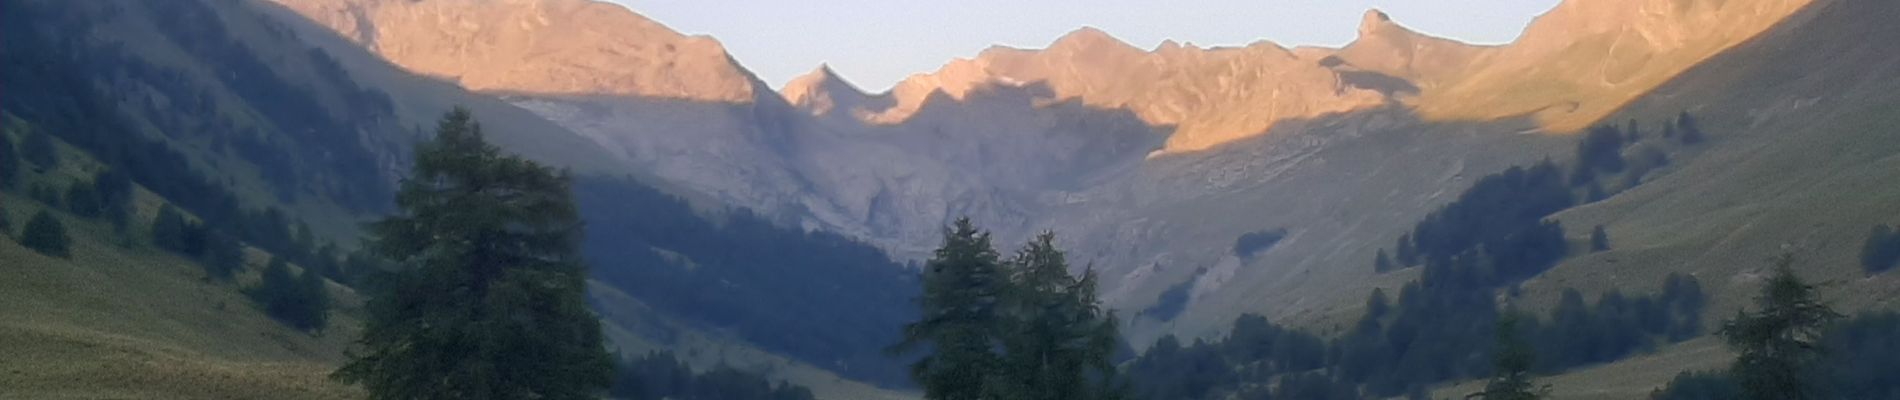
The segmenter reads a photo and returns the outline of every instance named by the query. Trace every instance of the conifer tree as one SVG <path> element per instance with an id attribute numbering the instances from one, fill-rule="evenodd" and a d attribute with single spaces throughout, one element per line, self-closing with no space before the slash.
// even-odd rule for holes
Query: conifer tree
<path id="1" fill-rule="evenodd" d="M 609 387 L 613 366 L 603 344 L 599 321 L 585 303 L 585 267 L 576 251 L 580 224 L 567 176 L 534 162 L 505 154 L 484 140 L 481 128 L 466 109 L 457 108 L 441 119 L 434 139 L 417 147 L 413 175 L 404 181 L 396 197 L 399 213 L 371 225 L 373 250 L 402 266 L 388 275 L 371 300 L 359 351 L 332 377 L 365 386 L 371 399 L 596 399 Z"/>
<path id="2" fill-rule="evenodd" d="M 1610 250 L 1610 241 L 1603 225 L 1598 225 L 1593 228 L 1590 238 L 1591 248 L 1591 252 L 1600 252 Z"/>
<path id="3" fill-rule="evenodd" d="M 20 155 L 9 134 L 0 131 L 0 189 L 10 189 L 15 187 L 19 176 L 20 160 Z"/>
<path id="4" fill-rule="evenodd" d="M 186 253 L 186 245 L 185 240 L 187 223 L 182 214 L 177 211 L 171 204 L 165 204 L 160 207 L 151 223 L 151 235 L 154 246 L 165 250 L 182 253 Z"/>
<path id="5" fill-rule="evenodd" d="M 923 293 L 918 300 L 920 320 L 906 325 L 903 330 L 903 340 L 890 350 L 899 353 L 927 347 L 932 351 L 911 365 L 911 375 L 923 390 L 926 400 L 973 400 L 982 399 L 994 371 L 1002 364 L 994 349 L 1001 345 L 1003 320 L 999 308 L 1009 278 L 1004 274 L 988 233 L 976 229 L 968 218 L 960 218 L 944 234 L 943 243 L 927 263 L 923 272 Z"/>
<path id="6" fill-rule="evenodd" d="M 1008 262 L 1012 281 L 1004 304 L 1008 313 L 1009 330 L 1004 341 L 1004 363 L 992 392 L 993 398 L 1036 400 L 1075 400 L 1113 398 L 1119 395 L 1119 378 L 1111 357 L 1119 341 L 1115 316 L 1100 306 L 1096 291 L 1096 275 L 1090 270 L 1078 278 L 1069 274 L 1065 255 L 1055 246 L 1053 233 L 1044 233 L 1032 240 Z"/>
<path id="7" fill-rule="evenodd" d="M 1531 378 L 1530 368 L 1534 365 L 1536 356 L 1527 341 L 1522 338 L 1519 325 L 1519 317 L 1515 312 L 1503 314 L 1496 325 L 1496 348 L 1494 356 L 1494 371 L 1483 392 L 1473 394 L 1466 397 L 1484 400 L 1534 400 L 1546 397 L 1549 391 L 1548 387 L 1538 387 Z"/>
<path id="8" fill-rule="evenodd" d="M 1374 264 L 1374 271 L 1381 273 L 1394 269 L 1393 262 L 1384 249 L 1380 249 L 1377 253 Z"/>
<path id="9" fill-rule="evenodd" d="M 1769 278 L 1756 300 L 1756 311 L 1739 311 L 1735 317 L 1726 322 L 1718 333 L 1739 355 L 1730 368 L 1730 374 L 1742 387 L 1746 400 L 1801 400 L 1818 398 L 1814 382 L 1809 381 L 1807 370 L 1824 352 L 1819 343 L 1823 327 L 1842 316 L 1815 298 L 1815 287 L 1804 282 L 1793 273 L 1791 256 L 1784 255 L 1778 261 L 1773 276 Z"/>
<path id="10" fill-rule="evenodd" d="M 1891 268 L 1900 260 L 1900 234 L 1896 234 L 1891 226 L 1884 225 L 1876 225 L 1872 229 L 1864 243 L 1860 256 L 1863 268 L 1869 274 L 1879 273 Z"/>
<path id="11" fill-rule="evenodd" d="M 46 210 L 41 210 L 26 224 L 19 243 L 23 246 L 45 255 L 55 257 L 66 258 L 70 257 L 70 239 L 65 228 L 59 219 Z"/>

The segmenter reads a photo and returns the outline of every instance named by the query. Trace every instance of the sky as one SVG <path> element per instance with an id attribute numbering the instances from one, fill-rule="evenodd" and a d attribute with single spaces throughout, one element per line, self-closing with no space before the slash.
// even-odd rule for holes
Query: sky
<path id="1" fill-rule="evenodd" d="M 1375 8 L 1385 11 L 1397 22 L 1418 31 L 1473 43 L 1498 44 L 1513 41 L 1531 19 L 1555 6 L 1559 0 L 975 0 L 946 1 L 874 0 L 612 0 L 683 33 L 711 35 L 721 41 L 736 60 L 776 88 L 824 63 L 861 89 L 873 92 L 885 90 L 908 75 L 933 71 L 954 58 L 967 58 L 994 44 L 1039 49 L 1062 35 L 1083 26 L 1094 26 L 1138 47 L 1149 49 L 1168 39 L 1203 46 L 1238 46 L 1265 39 L 1290 47 L 1303 45 L 1340 46 L 1352 41 L 1365 10 Z"/>

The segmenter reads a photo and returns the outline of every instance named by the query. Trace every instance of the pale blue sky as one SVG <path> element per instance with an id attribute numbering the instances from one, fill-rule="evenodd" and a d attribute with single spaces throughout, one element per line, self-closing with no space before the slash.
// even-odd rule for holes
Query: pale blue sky
<path id="1" fill-rule="evenodd" d="M 738 60 L 775 88 L 825 62 L 856 85 L 873 92 L 884 90 L 909 74 L 932 71 L 953 58 L 968 57 L 993 44 L 1038 48 L 1080 26 L 1094 26 L 1136 46 L 1149 49 L 1167 38 L 1204 46 L 1235 46 L 1263 39 L 1289 46 L 1306 45 L 1338 46 L 1352 41 L 1363 12 L 1371 7 L 1386 11 L 1395 21 L 1422 32 L 1477 43 L 1503 43 L 1514 40 L 1531 18 L 1552 8 L 1558 0 L 1063 0 L 963 0 L 959 1 L 855 0 L 805 1 L 779 0 L 613 0 L 686 34 L 707 34 L 719 39 Z"/>

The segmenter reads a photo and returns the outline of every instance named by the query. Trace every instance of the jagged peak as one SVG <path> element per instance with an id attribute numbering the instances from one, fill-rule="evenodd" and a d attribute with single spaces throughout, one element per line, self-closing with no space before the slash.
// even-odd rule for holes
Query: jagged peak
<path id="1" fill-rule="evenodd" d="M 1389 14 L 1375 8 L 1373 9 L 1368 9 L 1364 14 L 1358 29 L 1358 33 L 1361 39 L 1368 37 L 1376 36 L 1381 32 L 1389 28 L 1396 26 Z"/>

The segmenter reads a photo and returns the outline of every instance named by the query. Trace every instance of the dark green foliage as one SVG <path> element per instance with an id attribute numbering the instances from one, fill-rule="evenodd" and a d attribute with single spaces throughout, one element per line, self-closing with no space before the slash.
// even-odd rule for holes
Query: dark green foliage
<path id="1" fill-rule="evenodd" d="M 1624 134 L 1613 126 L 1599 126 L 1591 129 L 1579 143 L 1576 152 L 1576 160 L 1570 181 L 1572 186 L 1580 186 L 1594 181 L 1598 172 L 1614 173 L 1621 172 L 1626 168 L 1626 161 L 1621 154 L 1626 143 Z"/>
<path id="2" fill-rule="evenodd" d="M 999 398 L 1034 400 L 1080 400 L 1117 398 L 1122 393 L 1117 370 L 1111 359 L 1119 345 L 1118 322 L 1113 313 L 1101 308 L 1097 295 L 1097 277 L 1091 270 L 1078 277 L 1070 275 L 1066 256 L 1055 245 L 1054 233 L 1044 233 L 1035 238 L 1006 263 L 1011 282 L 1001 301 L 1006 318 L 1001 373 L 991 381 L 991 392 Z"/>
<path id="3" fill-rule="evenodd" d="M 926 265 L 923 277 L 923 293 L 918 300 L 921 320 L 905 325 L 903 340 L 891 349 L 899 352 L 928 347 L 931 351 L 911 366 L 911 374 L 929 400 L 976 400 L 984 397 L 988 381 L 1001 366 L 1001 357 L 992 350 L 1002 344 L 1004 316 L 999 306 L 1010 281 L 986 232 L 980 231 L 965 217 L 945 231 L 943 242 Z"/>
<path id="4" fill-rule="evenodd" d="M 1689 339 L 1698 334 L 1702 309 L 1703 295 L 1694 279 L 1672 274 L 1665 280 L 1663 293 L 1656 297 L 1627 297 L 1614 290 L 1604 293 L 1594 305 L 1586 304 L 1580 293 L 1568 289 L 1564 291 L 1546 326 L 1525 328 L 1535 334 L 1540 363 L 1537 370 L 1545 372 L 1558 372 L 1570 367 L 1614 361 L 1638 352 L 1650 351 L 1657 340 L 1672 342 Z"/>
<path id="5" fill-rule="evenodd" d="M 1384 249 L 1379 249 L 1374 261 L 1374 272 L 1381 273 L 1387 272 L 1392 270 L 1395 268 L 1393 262 Z"/>
<path id="6" fill-rule="evenodd" d="M 480 127 L 466 110 L 458 109 L 443 117 L 434 140 L 417 146 L 413 178 L 404 181 L 397 197 L 399 213 L 370 225 L 374 238 L 369 246 L 403 267 L 389 274 L 371 298 L 359 352 L 333 375 L 341 380 L 364 385 L 372 399 L 595 399 L 609 387 L 613 365 L 602 340 L 600 322 L 585 304 L 585 267 L 578 253 L 580 223 L 565 176 L 533 162 L 504 154 L 484 140 Z"/>
<path id="7" fill-rule="evenodd" d="M 587 224 L 583 247 L 594 278 L 673 316 L 726 330 L 760 347 L 838 372 L 845 377 L 886 386 L 907 386 L 909 378 L 902 365 L 909 360 L 888 357 L 883 349 L 900 336 L 900 325 L 915 319 L 916 311 L 909 302 L 919 292 L 916 268 L 905 268 L 874 247 L 834 234 L 781 226 L 743 209 L 731 211 L 718 222 L 699 217 L 688 203 L 630 179 L 582 178 L 576 182 L 576 198 Z"/>
<path id="8" fill-rule="evenodd" d="M 1742 388 L 1725 374 L 1704 372 L 1682 372 L 1675 377 L 1664 387 L 1652 392 L 1650 400 L 1733 400 L 1743 398 Z"/>
<path id="9" fill-rule="evenodd" d="M 1268 250 L 1285 238 L 1288 232 L 1284 229 L 1271 229 L 1246 233 L 1238 237 L 1233 247 L 1233 254 L 1238 257 L 1249 257 Z"/>
<path id="10" fill-rule="evenodd" d="M 1663 314 L 1673 316 L 1674 320 L 1666 319 L 1671 317 L 1666 317 L 1660 321 L 1654 318 L 1654 314 L 1641 314 L 1647 316 L 1644 323 L 1645 329 L 1663 332 L 1667 340 L 1672 342 L 1687 340 L 1702 334 L 1700 320 L 1706 301 L 1706 296 L 1695 278 L 1672 272 L 1665 279 L 1662 291 L 1657 302 L 1664 306 Z"/>
<path id="11" fill-rule="evenodd" d="M 247 295 L 260 304 L 268 315 L 291 327 L 308 332 L 320 331 L 326 326 L 331 300 L 321 277 L 307 269 L 294 276 L 282 259 L 273 257 L 261 275 L 260 284 L 247 290 Z"/>
<path id="12" fill-rule="evenodd" d="M 60 192 L 50 184 L 45 182 L 39 182 L 32 185 L 28 190 L 28 197 L 50 207 L 60 207 L 63 203 L 61 197 Z"/>
<path id="13" fill-rule="evenodd" d="M 1134 377 L 1137 397 L 1148 399 L 1199 399 L 1222 398 L 1231 393 L 1259 396 L 1263 391 L 1247 386 L 1245 382 L 1263 382 L 1274 376 L 1289 376 L 1322 369 L 1327 365 L 1326 342 L 1318 337 L 1304 332 L 1278 326 L 1257 315 L 1246 315 L 1237 319 L 1225 340 L 1213 343 L 1197 340 L 1185 348 L 1172 336 L 1164 337 L 1128 367 L 1128 375 Z M 1323 393 L 1336 393 L 1339 386 L 1323 374 L 1302 375 L 1303 384 L 1284 387 L 1272 397 L 1296 398 Z M 1349 395 L 1335 398 L 1358 398 L 1356 391 L 1348 391 Z M 1351 389 L 1353 385 L 1345 383 L 1344 388 Z"/>
<path id="14" fill-rule="evenodd" d="M 1605 228 L 1601 225 L 1597 225 L 1592 230 L 1590 238 L 1590 248 L 1591 252 L 1600 252 L 1610 250 L 1610 241 Z"/>
<path id="15" fill-rule="evenodd" d="M 1832 326 L 1820 341 L 1820 347 L 1826 350 L 1820 362 L 1812 371 L 1822 375 L 1814 381 L 1823 386 L 1822 393 L 1831 398 L 1877 400 L 1900 400 L 1900 379 L 1896 379 L 1895 371 L 1900 371 L 1900 315 L 1892 312 L 1876 312 L 1855 317 Z"/>
<path id="16" fill-rule="evenodd" d="M 1123 398 L 1126 389 L 1113 360 L 1121 345 L 1116 317 L 1102 307 L 1096 293 L 1096 276 L 1090 271 L 1078 277 L 1070 275 L 1065 254 L 1056 248 L 1053 233 L 1041 234 L 1008 260 L 999 260 L 987 233 L 977 229 L 964 217 L 945 232 L 944 243 L 926 266 L 923 295 L 918 299 L 922 319 L 905 326 L 904 339 L 890 349 L 900 354 L 922 348 L 929 349 L 910 369 L 928 399 L 973 399 L 1078 400 Z"/>
<path id="17" fill-rule="evenodd" d="M 185 254 L 191 254 L 186 245 L 187 230 L 190 226 L 181 213 L 169 204 L 165 204 L 160 207 L 151 223 L 151 235 L 154 246 L 162 249 Z"/>
<path id="18" fill-rule="evenodd" d="M 1482 178 L 1455 201 L 1430 214 L 1417 224 L 1409 236 L 1429 271 L 1434 264 L 1442 267 L 1456 264 L 1451 261 L 1462 253 L 1480 249 L 1490 257 L 1496 270 L 1488 274 L 1485 285 L 1527 277 L 1543 271 L 1565 255 L 1566 245 L 1557 222 L 1544 222 L 1545 217 L 1574 205 L 1571 191 L 1565 186 L 1558 166 L 1547 161 L 1528 169 L 1516 167 Z"/>
<path id="19" fill-rule="evenodd" d="M 26 224 L 19 240 L 21 245 L 44 255 L 55 257 L 66 258 L 70 257 L 70 240 L 64 224 L 55 216 L 46 210 L 42 210 L 31 219 Z"/>
<path id="20" fill-rule="evenodd" d="M 1366 319 L 1375 321 L 1386 316 L 1390 312 L 1391 304 L 1383 289 L 1375 288 L 1368 298 L 1366 303 L 1364 316 Z"/>
<path id="21" fill-rule="evenodd" d="M 1190 299 L 1190 292 L 1198 277 L 1172 285 L 1158 296 L 1154 304 L 1142 311 L 1141 315 L 1163 321 L 1171 321 L 1185 311 Z"/>
<path id="22" fill-rule="evenodd" d="M 90 182 L 75 181 L 70 184 L 65 192 L 64 203 L 67 209 L 76 216 L 87 218 L 95 218 L 102 215 L 105 207 L 99 195 L 94 189 L 94 185 Z"/>
<path id="23" fill-rule="evenodd" d="M 313 105 L 312 92 L 297 90 L 223 32 L 216 13 L 199 1 L 182 1 L 151 7 L 160 29 L 179 41 L 192 57 L 200 57 L 223 82 L 196 82 L 185 72 L 133 57 L 117 43 L 97 43 L 69 32 L 84 32 L 109 19 L 64 2 L 10 2 L 0 18 L 0 54 L 34 56 L 0 57 L 0 87 L 7 88 L 8 96 L 0 96 L 0 109 L 32 127 L 26 147 L 52 147 L 50 134 L 93 156 L 110 169 L 92 179 L 91 195 L 82 193 L 81 212 L 97 210 L 123 229 L 134 182 L 198 216 L 206 229 L 182 253 L 226 264 L 208 267 L 215 276 L 228 269 L 235 244 L 213 248 L 213 237 L 226 236 L 229 243 L 245 242 L 301 264 L 312 264 L 287 241 L 289 221 L 278 211 L 244 209 L 220 177 L 210 176 L 192 167 L 194 163 L 165 139 L 145 136 L 147 122 L 167 137 L 212 142 L 215 152 L 241 137 L 265 137 L 259 129 L 274 128 L 276 133 L 305 133 L 297 146 L 276 146 L 264 153 L 237 154 L 259 164 L 269 178 L 278 179 L 269 163 L 299 162 L 309 166 L 299 177 L 321 177 L 330 195 L 347 206 L 361 202 L 359 209 L 377 209 L 386 202 L 388 185 L 360 137 L 375 137 L 364 132 L 393 131 L 389 112 L 369 112 L 386 104 L 367 100 L 344 102 L 361 110 L 341 116 Z M 243 92 L 244 105 L 273 110 L 265 127 L 240 128 L 216 104 L 212 91 L 221 83 Z M 49 205 L 60 205 L 61 189 L 36 185 L 28 195 Z M 325 88 L 355 88 L 351 82 L 324 82 Z M 174 100 L 161 107 L 149 100 L 157 96 Z M 125 105 L 143 99 L 145 107 Z M 304 122 L 330 118 L 328 123 Z M 88 191 L 68 187 L 65 192 Z"/>
<path id="24" fill-rule="evenodd" d="M 1878 274 L 1894 267 L 1900 260 L 1900 234 L 1896 234 L 1892 227 L 1885 225 L 1876 225 L 1870 232 L 1862 247 L 1860 257 L 1863 268 L 1868 274 Z"/>
<path id="25" fill-rule="evenodd" d="M 0 189 L 10 189 L 16 187 L 20 175 L 19 170 L 22 166 L 19 152 L 9 134 L 4 131 L 0 131 Z"/>
<path id="26" fill-rule="evenodd" d="M 770 382 L 763 376 L 722 365 L 704 373 L 696 373 L 685 363 L 669 352 L 654 352 L 633 360 L 624 360 L 617 369 L 617 375 L 608 393 L 615 398 L 633 400 L 811 400 L 815 397 L 809 389 L 782 382 Z"/>
<path id="27" fill-rule="evenodd" d="M 198 256 L 200 264 L 204 267 L 208 277 L 217 280 L 228 280 L 239 270 L 244 268 L 246 260 L 245 251 L 245 246 L 235 238 L 213 231 L 202 233 L 202 249 Z"/>
<path id="28" fill-rule="evenodd" d="M 41 169 L 50 169 L 57 168 L 60 163 L 57 147 L 50 136 L 39 129 L 33 129 L 25 136 L 20 150 L 24 159 Z"/>
<path id="29" fill-rule="evenodd" d="M 1317 372 L 1292 373 L 1286 377 L 1273 391 L 1272 399 L 1320 400 L 1353 400 L 1362 399 L 1355 385 L 1333 379 L 1325 374 Z"/>
<path id="30" fill-rule="evenodd" d="M 1679 141 L 1684 145 L 1694 145 L 1706 140 L 1705 134 L 1701 129 L 1696 119 L 1686 111 L 1680 114 L 1676 121 L 1676 125 L 1679 135 Z"/>
<path id="31" fill-rule="evenodd" d="M 1900 368 L 1900 315 L 1888 311 L 1862 315 L 1831 325 L 1819 339 L 1819 347 L 1826 350 L 1814 365 L 1805 372 L 1805 378 L 1810 379 L 1819 398 L 1882 400 L 1900 400 L 1900 380 L 1894 379 L 1893 371 Z M 1678 376 L 1665 387 L 1656 391 L 1651 398 L 1657 400 L 1727 400 L 1744 398 L 1744 390 L 1740 383 L 1725 372 L 1687 373 Z"/>
<path id="32" fill-rule="evenodd" d="M 1236 390 L 1240 379 L 1236 370 L 1222 356 L 1216 346 L 1210 345 L 1198 339 L 1191 346 L 1183 347 L 1174 336 L 1169 335 L 1161 338 L 1128 367 L 1127 374 L 1135 379 L 1136 397 L 1144 399 L 1201 399 L 1215 397 L 1208 395 L 1218 390 Z"/>
<path id="33" fill-rule="evenodd" d="M 1670 161 L 1667 155 L 1661 150 L 1645 145 L 1636 150 L 1634 157 L 1628 161 L 1629 167 L 1623 176 L 1623 180 L 1620 187 L 1621 191 L 1640 185 L 1648 174 L 1655 169 L 1668 165 Z"/>
<path id="34" fill-rule="evenodd" d="M 1815 381 L 1807 374 L 1823 353 L 1819 340 L 1822 328 L 1841 316 L 1815 298 L 1815 288 L 1794 275 L 1791 257 L 1784 256 L 1756 299 L 1756 312 L 1741 311 L 1733 318 L 1725 322 L 1719 333 L 1730 347 L 1740 354 L 1728 372 L 1743 389 L 1745 399 L 1766 400 L 1796 400 L 1820 398 Z"/>
<path id="35" fill-rule="evenodd" d="M 1483 391 L 1467 398 L 1477 398 L 1485 400 L 1534 400 L 1546 397 L 1549 391 L 1548 387 L 1539 387 L 1532 380 L 1531 369 L 1535 362 L 1536 356 L 1528 342 L 1524 339 L 1522 330 L 1519 326 L 1520 317 L 1515 314 L 1506 314 L 1496 323 L 1495 346 L 1493 358 L 1493 372 Z"/>

